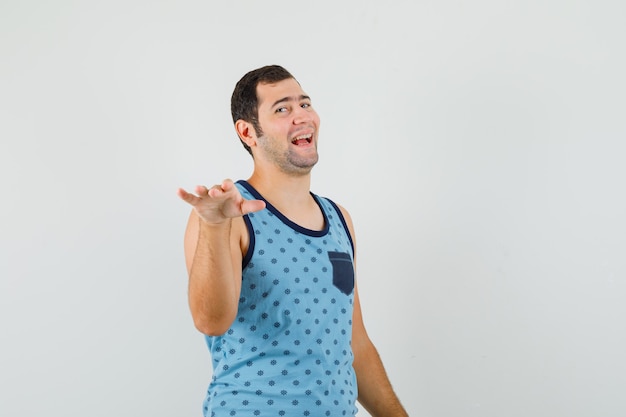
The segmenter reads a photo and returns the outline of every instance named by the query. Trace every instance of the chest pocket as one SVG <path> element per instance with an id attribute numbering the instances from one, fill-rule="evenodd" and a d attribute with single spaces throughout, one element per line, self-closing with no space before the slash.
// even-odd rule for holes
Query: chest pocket
<path id="1" fill-rule="evenodd" d="M 350 256 L 348 253 L 338 252 L 328 252 L 329 259 L 332 265 L 333 273 L 333 284 L 342 292 L 348 296 L 354 290 L 354 267 Z"/>

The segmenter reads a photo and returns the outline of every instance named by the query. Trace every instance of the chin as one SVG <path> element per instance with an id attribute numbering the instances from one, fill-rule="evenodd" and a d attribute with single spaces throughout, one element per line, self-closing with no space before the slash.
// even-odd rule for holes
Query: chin
<path id="1" fill-rule="evenodd" d="M 299 163 L 301 164 L 292 164 L 288 166 L 283 166 L 282 171 L 289 174 L 297 176 L 302 176 L 310 174 L 317 161 L 316 159 L 315 162 L 305 164 Z"/>

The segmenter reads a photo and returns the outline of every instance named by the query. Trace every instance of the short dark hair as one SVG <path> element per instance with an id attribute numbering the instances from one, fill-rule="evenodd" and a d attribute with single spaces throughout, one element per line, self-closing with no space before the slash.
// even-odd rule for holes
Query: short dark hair
<path id="1" fill-rule="evenodd" d="M 288 79 L 295 78 L 284 68 L 278 65 L 269 65 L 251 71 L 244 75 L 236 85 L 231 98 L 231 113 L 234 124 L 240 119 L 251 123 L 255 130 L 256 135 L 261 137 L 262 133 L 258 119 L 258 100 L 256 88 L 259 84 L 274 83 Z M 250 147 L 242 140 L 242 144 L 247 151 L 252 155 Z"/>

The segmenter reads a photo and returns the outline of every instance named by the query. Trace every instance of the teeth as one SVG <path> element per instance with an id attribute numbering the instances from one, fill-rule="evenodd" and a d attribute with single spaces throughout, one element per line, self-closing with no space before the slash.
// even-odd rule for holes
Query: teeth
<path id="1" fill-rule="evenodd" d="M 296 143 L 299 140 L 306 140 L 309 142 L 311 142 L 312 138 L 312 134 L 303 134 L 305 135 L 300 135 L 296 137 L 292 140 L 292 143 Z"/>

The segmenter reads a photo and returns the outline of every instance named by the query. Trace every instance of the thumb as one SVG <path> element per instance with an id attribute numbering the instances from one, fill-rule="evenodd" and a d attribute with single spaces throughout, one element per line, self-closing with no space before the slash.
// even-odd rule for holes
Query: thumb
<path id="1" fill-rule="evenodd" d="M 241 206 L 242 214 L 247 214 L 253 212 L 259 211 L 265 208 L 266 206 L 265 202 L 261 200 L 244 200 Z"/>

